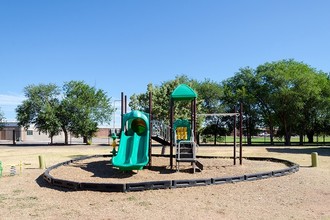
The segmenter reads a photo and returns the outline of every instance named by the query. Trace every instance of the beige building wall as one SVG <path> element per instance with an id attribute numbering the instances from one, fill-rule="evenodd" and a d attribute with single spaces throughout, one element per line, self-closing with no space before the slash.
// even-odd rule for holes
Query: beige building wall
<path id="1" fill-rule="evenodd" d="M 27 130 L 21 127 L 17 126 L 17 123 L 13 122 L 9 123 L 5 124 L 4 128 L 0 131 L 0 140 L 13 140 L 13 131 L 15 130 L 16 141 L 32 143 L 30 142 L 37 142 L 50 143 L 51 141 L 48 135 L 44 133 L 38 132 L 32 124 Z M 96 135 L 95 139 L 104 139 L 106 143 L 108 138 L 110 128 L 99 128 L 99 131 L 94 135 Z M 64 134 L 64 132 L 62 132 L 58 135 L 53 137 L 53 143 L 64 143 L 65 139 Z M 83 143 L 83 138 L 77 138 L 69 134 L 69 143 Z"/>

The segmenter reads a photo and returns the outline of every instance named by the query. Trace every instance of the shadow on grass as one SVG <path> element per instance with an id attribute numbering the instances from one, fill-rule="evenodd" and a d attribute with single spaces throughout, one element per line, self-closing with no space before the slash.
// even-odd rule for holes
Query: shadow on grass
<path id="1" fill-rule="evenodd" d="M 330 156 L 330 148 L 321 147 L 319 148 L 311 147 L 313 148 L 308 147 L 298 148 L 285 148 L 281 147 L 279 148 L 267 148 L 265 149 L 269 152 L 279 153 L 296 154 L 310 154 L 314 152 L 317 152 L 319 156 Z"/>

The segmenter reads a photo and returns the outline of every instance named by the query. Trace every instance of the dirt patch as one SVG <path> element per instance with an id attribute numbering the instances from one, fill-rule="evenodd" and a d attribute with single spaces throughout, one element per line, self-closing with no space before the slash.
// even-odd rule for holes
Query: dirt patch
<path id="1" fill-rule="evenodd" d="M 54 146 L 24 147 L 0 146 L 0 159 L 3 163 L 5 177 L 0 178 L 0 219 L 43 219 L 69 219 L 73 220 L 102 219 L 123 219 L 127 220 L 154 219 L 253 219 L 330 219 L 329 203 L 330 199 L 330 160 L 326 153 L 321 153 L 319 148 L 311 147 L 293 147 L 283 152 L 282 147 L 244 147 L 243 152 L 244 156 L 272 157 L 289 160 L 301 165 L 299 172 L 289 175 L 255 181 L 247 181 L 235 183 L 184 188 L 143 191 L 139 192 L 117 193 L 85 191 L 69 191 L 58 187 L 51 188 L 43 181 L 42 176 L 44 170 L 38 169 L 38 155 L 44 155 L 48 166 L 69 160 L 79 156 L 107 154 L 111 151 L 110 147 L 104 146 Z M 92 178 L 102 182 L 110 178 L 101 174 L 108 175 L 108 170 L 102 170 L 109 163 L 109 158 L 105 158 L 100 172 L 93 168 L 89 170 L 83 167 L 88 165 L 87 160 L 73 168 L 73 172 L 63 175 L 68 178 L 74 177 L 78 174 L 87 179 Z M 251 169 L 250 164 L 256 162 L 255 171 L 268 170 L 267 164 L 262 164 L 257 161 L 243 161 L 243 166 L 233 167 L 231 159 L 218 167 L 217 173 L 223 171 L 225 176 L 230 169 Z M 232 156 L 232 148 L 222 147 L 200 147 L 199 153 L 203 155 L 222 156 Z M 9 164 L 16 164 L 20 161 L 32 164 L 23 168 L 21 175 L 9 176 Z M 310 168 L 310 154 L 305 152 L 306 148 L 313 152 L 319 152 L 319 166 L 315 168 Z M 201 173 L 192 174 L 187 171 L 178 173 L 189 176 L 205 175 Z M 276 169 L 277 163 L 269 163 L 271 170 Z M 153 148 L 154 153 L 160 152 L 160 148 Z M 141 171 L 133 177 L 140 176 Z M 324 151 L 330 151 L 329 147 Z"/>

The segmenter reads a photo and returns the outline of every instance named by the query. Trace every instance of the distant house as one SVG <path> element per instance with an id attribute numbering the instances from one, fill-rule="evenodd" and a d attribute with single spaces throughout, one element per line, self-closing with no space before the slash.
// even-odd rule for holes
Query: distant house
<path id="1" fill-rule="evenodd" d="M 15 134 L 16 140 L 21 140 L 22 138 L 22 130 L 25 130 L 22 127 L 18 126 L 17 122 L 5 122 L 3 123 L 3 127 L 0 131 L 0 140 L 13 140 L 13 133 L 15 130 Z"/>
<path id="2" fill-rule="evenodd" d="M 6 122 L 3 124 L 3 128 L 4 129 L 0 130 L 0 140 L 13 140 L 14 134 L 15 136 L 15 140 L 18 142 L 46 142 L 46 143 L 50 142 L 50 139 L 48 134 L 42 133 L 36 130 L 32 124 L 28 129 L 24 129 L 23 127 L 19 126 L 17 122 Z M 106 142 L 109 136 L 110 130 L 110 128 L 102 128 L 100 127 L 98 132 L 95 134 L 95 138 L 98 139 L 105 139 L 104 143 L 105 142 Z M 65 138 L 64 137 L 64 132 L 62 132 L 58 135 L 53 137 L 53 142 L 56 143 L 63 143 Z M 82 143 L 82 138 L 77 138 L 69 134 L 69 143 Z"/>
<path id="3" fill-rule="evenodd" d="M 36 130 L 32 124 L 28 129 L 24 129 L 21 125 L 20 127 L 17 122 L 4 122 L 3 127 L 0 131 L 0 140 L 13 140 L 14 136 L 16 141 L 31 142 L 39 142 L 46 141 L 44 142 L 50 141 L 50 139 L 47 134 L 41 133 Z M 54 137 L 54 141 L 56 138 L 56 141 L 61 138 L 60 135 L 56 137 Z"/>

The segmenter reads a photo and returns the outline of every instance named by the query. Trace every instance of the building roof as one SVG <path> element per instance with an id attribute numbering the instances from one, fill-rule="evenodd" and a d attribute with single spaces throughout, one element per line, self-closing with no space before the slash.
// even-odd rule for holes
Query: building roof
<path id="1" fill-rule="evenodd" d="M 12 122 L 4 121 L 6 122 L 1 122 L 1 124 L 5 127 L 17 127 L 18 126 L 18 122 Z"/>

